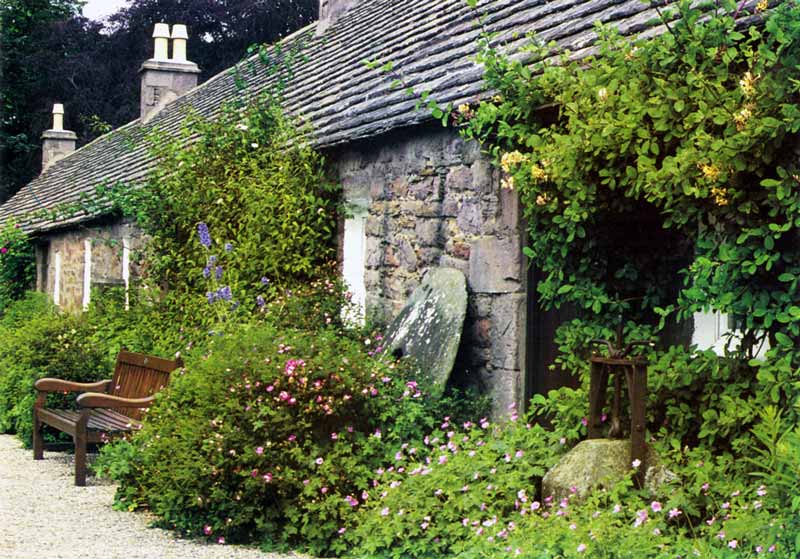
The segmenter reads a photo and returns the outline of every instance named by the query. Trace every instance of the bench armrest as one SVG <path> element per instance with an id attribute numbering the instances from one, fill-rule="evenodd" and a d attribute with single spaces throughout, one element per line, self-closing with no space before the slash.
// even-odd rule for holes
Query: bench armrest
<path id="1" fill-rule="evenodd" d="M 99 393 L 88 392 L 81 395 L 77 398 L 77 404 L 83 408 L 148 408 L 154 401 L 154 396 L 143 398 L 126 398 Z"/>
<path id="2" fill-rule="evenodd" d="M 110 380 L 104 380 L 93 383 L 81 383 L 52 378 L 44 378 L 36 381 L 34 385 L 35 389 L 40 392 L 98 392 L 107 390 L 112 381 Z"/>

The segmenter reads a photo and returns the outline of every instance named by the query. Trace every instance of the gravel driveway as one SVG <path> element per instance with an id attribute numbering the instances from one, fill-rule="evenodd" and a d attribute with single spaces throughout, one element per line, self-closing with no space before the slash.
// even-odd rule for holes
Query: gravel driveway
<path id="1" fill-rule="evenodd" d="M 111 509 L 115 486 L 105 481 L 90 477 L 86 487 L 74 487 L 73 482 L 72 456 L 66 453 L 46 452 L 44 461 L 33 461 L 31 451 L 25 450 L 14 436 L 0 435 L 0 558 L 7 559 L 227 559 L 296 559 L 301 556 L 263 553 L 255 549 L 207 544 L 203 542 L 178 539 L 172 532 L 147 527 L 150 520 L 146 514 L 115 511 Z"/>

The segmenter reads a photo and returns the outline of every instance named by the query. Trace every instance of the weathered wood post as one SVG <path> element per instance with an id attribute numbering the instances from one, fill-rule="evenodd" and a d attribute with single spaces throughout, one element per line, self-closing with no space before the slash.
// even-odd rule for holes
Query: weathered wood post
<path id="1" fill-rule="evenodd" d="M 590 376 L 588 438 L 603 438 L 603 411 L 606 406 L 606 395 L 609 379 L 614 378 L 614 398 L 611 410 L 610 428 L 608 434 L 609 438 L 622 438 L 622 429 L 620 418 L 621 397 L 623 377 L 627 387 L 630 404 L 631 463 L 639 463 L 635 477 L 638 487 L 643 486 L 646 468 L 647 450 L 645 440 L 646 426 L 647 376 L 647 360 L 640 356 L 628 357 L 632 349 L 638 345 L 653 346 L 652 342 L 634 342 L 623 345 L 621 330 L 618 334 L 617 346 L 606 340 L 592 340 L 591 343 L 607 345 L 609 352 L 609 357 L 594 355 L 590 358 Z"/>

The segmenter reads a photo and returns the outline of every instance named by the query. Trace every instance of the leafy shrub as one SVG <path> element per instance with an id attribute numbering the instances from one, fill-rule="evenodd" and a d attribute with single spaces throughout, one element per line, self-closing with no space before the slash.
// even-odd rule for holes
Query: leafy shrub
<path id="1" fill-rule="evenodd" d="M 111 371 L 112 362 L 106 352 L 91 341 L 92 329 L 83 317 L 59 313 L 42 294 L 29 294 L 26 298 L 10 306 L 0 325 L 0 339 L 4 340 L 0 348 L 0 431 L 16 433 L 26 446 L 30 446 L 32 430 L 32 409 L 35 398 L 34 382 L 40 378 L 53 377 L 82 382 L 88 382 L 107 378 Z M 74 397 L 51 393 L 48 397 L 48 405 L 69 406 L 74 403 Z"/>
<path id="2" fill-rule="evenodd" d="M 308 332 L 278 330 L 266 323 L 214 338 L 207 351 L 190 354 L 186 370 L 179 374 L 150 411 L 144 427 L 131 441 L 136 453 L 126 446 L 105 449 L 97 469 L 120 480 L 119 503 L 126 508 L 146 503 L 167 525 L 188 533 L 201 534 L 229 542 L 256 541 L 297 544 L 318 553 L 344 549 L 341 537 L 353 524 L 353 511 L 368 500 L 374 470 L 386 461 L 387 447 L 423 437 L 427 401 L 396 365 L 364 355 L 364 341 L 354 341 L 331 329 Z"/>
<path id="3" fill-rule="evenodd" d="M 503 427 L 493 426 L 486 419 L 458 424 L 445 417 L 444 421 L 416 447 L 413 443 L 404 443 L 396 454 L 392 466 L 376 470 L 373 495 L 357 518 L 357 527 L 348 539 L 352 547 L 351 554 L 358 557 L 434 558 L 458 555 L 473 547 L 473 532 L 483 533 L 485 527 L 494 526 L 528 508 L 537 495 L 539 482 L 549 466 L 555 462 L 555 453 L 559 446 L 552 434 L 538 425 L 512 423 Z"/>
<path id="4" fill-rule="evenodd" d="M 317 279 L 335 257 L 335 239 L 339 188 L 326 178 L 323 157 L 311 147 L 302 128 L 284 114 L 275 100 L 266 97 L 246 106 L 237 103 L 223 108 L 221 114 L 212 121 L 193 114 L 186 119 L 181 137 L 170 139 L 157 134 L 153 139 L 153 150 L 160 163 L 143 189 L 106 187 L 102 193 L 136 221 L 150 237 L 144 256 L 145 283 L 152 288 L 167 287 L 162 300 L 171 317 L 185 325 L 196 323 L 208 326 L 212 321 L 205 305 L 208 272 L 214 280 L 220 261 L 224 260 L 225 285 L 235 294 L 235 301 L 249 313 L 257 310 L 258 296 L 278 295 Z M 272 289 L 263 289 L 267 281 Z"/>
<path id="5" fill-rule="evenodd" d="M 6 308 L 14 301 L 22 298 L 26 290 L 30 289 L 35 279 L 35 263 L 33 246 L 26 235 L 19 226 L 9 221 L 0 230 L 0 315 L 2 315 Z"/>

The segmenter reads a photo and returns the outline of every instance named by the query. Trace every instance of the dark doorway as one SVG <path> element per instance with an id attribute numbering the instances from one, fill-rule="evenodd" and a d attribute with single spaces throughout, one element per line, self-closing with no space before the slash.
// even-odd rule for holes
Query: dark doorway
<path id="1" fill-rule="evenodd" d="M 555 343 L 555 331 L 561 324 L 577 317 L 579 312 L 572 306 L 562 305 L 560 309 L 541 310 L 536 286 L 539 280 L 540 272 L 535 265 L 529 265 L 527 275 L 526 335 L 525 400 L 526 405 L 535 394 L 546 394 L 550 391 L 564 386 L 577 387 L 579 382 L 577 378 L 557 369 L 551 369 L 557 355 L 557 347 Z"/>

